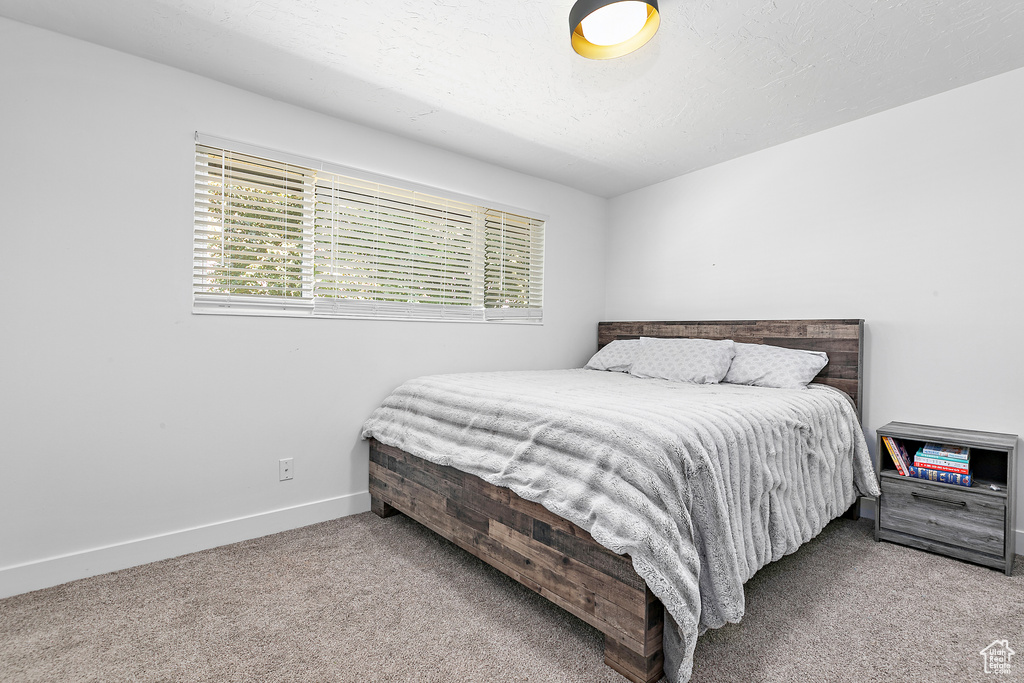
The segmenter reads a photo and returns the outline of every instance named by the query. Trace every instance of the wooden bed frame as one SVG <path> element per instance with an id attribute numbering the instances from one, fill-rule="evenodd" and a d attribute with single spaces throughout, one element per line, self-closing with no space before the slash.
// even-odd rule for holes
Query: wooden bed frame
<path id="1" fill-rule="evenodd" d="M 634 570 L 629 556 L 615 554 L 594 541 L 587 531 L 506 489 L 450 467 L 437 465 L 370 439 L 370 489 L 372 510 L 382 518 L 402 512 L 603 632 L 605 636 L 605 663 L 635 683 L 652 683 L 663 676 L 662 632 L 664 612 L 661 604 Z M 830 361 L 813 381 L 834 386 L 852 397 L 860 414 L 862 390 L 863 320 L 791 320 L 779 321 L 601 322 L 598 326 L 598 348 L 618 339 L 633 339 L 641 337 L 728 339 L 740 342 L 825 351 Z"/>

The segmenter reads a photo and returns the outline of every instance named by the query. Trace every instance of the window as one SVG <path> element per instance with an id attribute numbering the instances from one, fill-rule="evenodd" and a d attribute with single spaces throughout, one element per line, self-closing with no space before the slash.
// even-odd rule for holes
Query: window
<path id="1" fill-rule="evenodd" d="M 463 197 L 442 196 L 442 191 L 406 184 L 405 188 L 380 181 L 389 179 L 197 135 L 196 155 L 193 285 L 194 312 L 339 317 L 481 321 L 499 320 L 541 322 L 542 314 L 544 220 L 537 217 L 481 205 Z"/>

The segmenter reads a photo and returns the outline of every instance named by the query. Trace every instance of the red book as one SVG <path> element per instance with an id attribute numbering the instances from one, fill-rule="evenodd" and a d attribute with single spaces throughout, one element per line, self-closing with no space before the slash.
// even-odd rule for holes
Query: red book
<path id="1" fill-rule="evenodd" d="M 915 466 L 922 469 L 928 469 L 938 471 L 960 474 L 968 474 L 970 469 L 964 468 L 957 468 L 934 464 L 920 463 L 915 462 Z"/>

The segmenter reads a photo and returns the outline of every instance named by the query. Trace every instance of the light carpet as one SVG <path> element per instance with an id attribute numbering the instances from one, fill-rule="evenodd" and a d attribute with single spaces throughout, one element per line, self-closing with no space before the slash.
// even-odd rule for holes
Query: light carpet
<path id="1" fill-rule="evenodd" d="M 625 680 L 603 665 L 602 634 L 402 515 L 382 520 L 366 513 L 0 600 L 0 681 L 302 681 L 620 683 Z M 706 633 L 697 644 L 692 682 L 732 681 L 1024 681 L 1024 561 L 1018 556 L 1014 576 L 888 543 L 873 542 L 871 520 L 838 520 L 795 553 L 763 568 L 746 586 L 747 612 L 742 622 Z M 980 651 L 998 638 L 1017 650 L 1008 675 L 985 674 Z"/>

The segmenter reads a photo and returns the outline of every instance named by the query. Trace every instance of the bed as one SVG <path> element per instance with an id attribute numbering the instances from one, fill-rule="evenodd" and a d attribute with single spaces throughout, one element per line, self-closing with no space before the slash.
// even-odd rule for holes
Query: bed
<path id="1" fill-rule="evenodd" d="M 791 320 L 771 321 L 607 322 L 598 324 L 598 349 L 616 340 L 672 338 L 722 340 L 825 352 L 830 360 L 804 393 L 739 387 L 685 388 L 658 381 L 643 385 L 627 375 L 586 370 L 441 376 L 394 394 L 363 426 L 369 442 L 371 508 L 383 518 L 401 511 L 604 633 L 606 663 L 631 681 L 684 680 L 689 677 L 694 640 L 704 629 L 739 620 L 743 610 L 742 584 L 763 565 L 795 550 L 863 495 L 878 495 L 859 420 L 862 391 L 863 320 Z M 812 465 L 764 465 L 791 441 L 797 451 L 815 429 L 794 418 L 790 404 L 813 401 L 823 403 L 832 440 L 846 444 L 832 462 L 815 452 Z M 701 440 L 723 443 L 721 449 L 694 443 L 651 466 L 638 469 L 623 453 L 633 447 L 651 453 L 647 434 L 684 419 L 673 401 L 689 407 L 684 418 Z M 592 442 L 569 440 L 562 428 L 579 420 L 595 433 Z M 713 421 L 725 418 L 751 432 L 752 447 Z M 582 495 L 572 475 L 589 482 L 599 476 L 605 490 Z M 459 434 L 477 434 L 468 455 L 454 455 Z M 639 480 L 656 488 L 655 503 L 634 494 Z M 598 464 L 577 462 L 588 449 L 603 452 Z M 491 419 L 503 419 L 492 446 L 486 439 Z M 403 412 L 405 423 L 393 429 L 387 413 Z M 540 458 L 551 471 L 538 478 L 532 458 Z M 744 451 L 745 470 L 724 460 Z M 419 401 L 428 394 L 440 413 L 433 415 Z M 500 380 L 503 394 L 478 393 Z M 491 401 L 493 416 L 475 411 Z M 515 445 L 520 433 L 528 448 Z M 660 422 L 644 422 L 660 412 Z M 617 404 L 625 396 L 637 403 Z"/>

